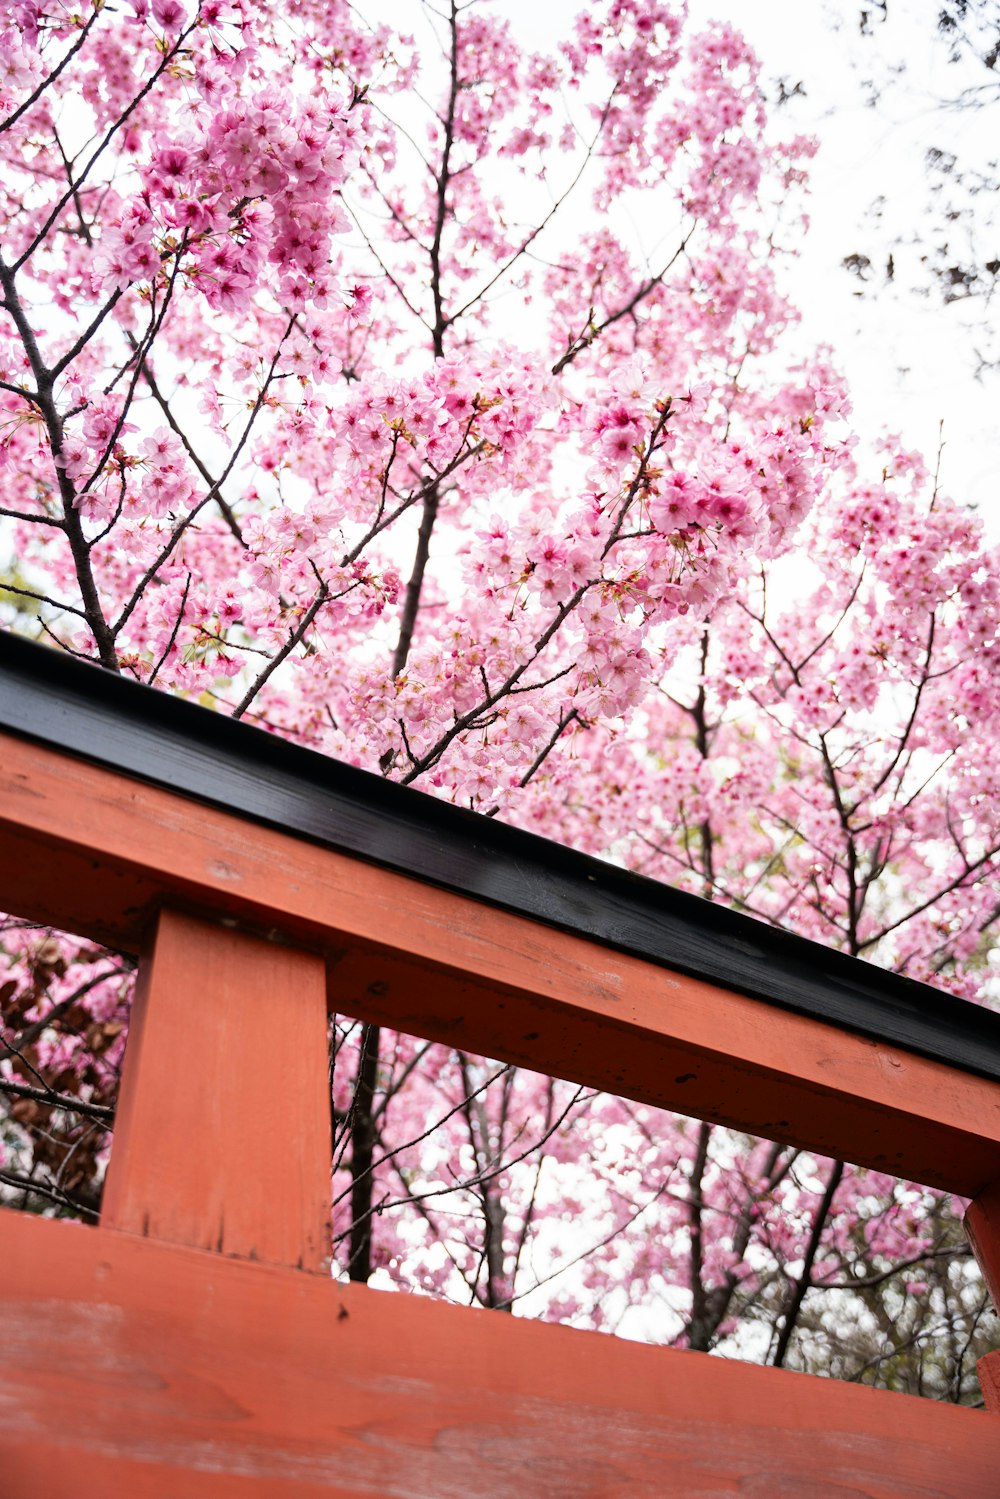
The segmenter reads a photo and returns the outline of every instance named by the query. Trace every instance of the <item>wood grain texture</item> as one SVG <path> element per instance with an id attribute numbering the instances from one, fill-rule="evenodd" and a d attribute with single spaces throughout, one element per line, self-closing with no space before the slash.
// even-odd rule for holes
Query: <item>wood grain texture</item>
<path id="1" fill-rule="evenodd" d="M 469 1050 L 888 1171 L 971 1197 L 1000 1175 L 1000 1087 L 979 1077 L 662 968 L 600 945 L 258 826 L 35 746 L 9 739 L 0 768 L 0 817 L 6 856 L 0 868 L 0 907 L 136 950 L 163 898 L 313 948 L 327 957 L 330 1007 L 452 1045 L 457 1035 Z"/>
<path id="2" fill-rule="evenodd" d="M 114 1233 L 0 1212 L 4 1272 L 0 1286 L 0 1470 L 4 1499 L 285 1499 L 470 1499 L 699 1499 L 996 1499 L 1000 1457 L 1000 1422 L 983 1412 L 675 1351 L 355 1287 Z"/>
<path id="3" fill-rule="evenodd" d="M 330 1224 L 330 1108 L 327 1086 L 326 1002 L 323 963 L 318 957 L 165 909 L 159 916 L 152 953 L 143 961 L 124 1062 L 122 1086 L 102 1211 L 102 1224 L 132 1233 L 318 1272 L 328 1265 Z"/>
<path id="4" fill-rule="evenodd" d="M 1000 1316 L 1000 1177 L 975 1197 L 968 1207 L 965 1217 L 965 1228 L 991 1295 L 994 1311 Z"/>
<path id="5" fill-rule="evenodd" d="M 1000 1351 L 992 1351 L 977 1361 L 977 1372 L 986 1410 L 994 1416 L 1000 1417 Z"/>

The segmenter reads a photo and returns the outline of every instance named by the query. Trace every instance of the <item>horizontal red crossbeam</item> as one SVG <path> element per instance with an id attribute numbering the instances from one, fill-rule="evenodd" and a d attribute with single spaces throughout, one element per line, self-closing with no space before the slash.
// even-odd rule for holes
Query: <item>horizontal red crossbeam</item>
<path id="1" fill-rule="evenodd" d="M 322 953 L 327 963 L 329 1005 L 337 1010 L 501 1059 L 973 1196 L 1000 1177 L 1000 1089 L 986 1080 L 680 974 L 402 875 L 388 872 L 52 751 L 0 735 L 0 817 L 5 855 L 0 868 L 0 907 L 137 951 L 147 942 L 155 912 L 164 901 Z"/>
<path id="2" fill-rule="evenodd" d="M 570 1330 L 358 1287 L 112 1232 L 0 1212 L 5 1266 L 0 1290 L 3 1494 L 68 1499 L 105 1493 L 145 1499 L 365 1499 L 393 1495 L 416 1499 L 535 1499 L 608 1499 L 629 1494 L 672 1499 L 839 1499 L 850 1494 L 890 1499 L 995 1499 L 1000 1468 L 1000 1422 L 984 1412 Z"/>

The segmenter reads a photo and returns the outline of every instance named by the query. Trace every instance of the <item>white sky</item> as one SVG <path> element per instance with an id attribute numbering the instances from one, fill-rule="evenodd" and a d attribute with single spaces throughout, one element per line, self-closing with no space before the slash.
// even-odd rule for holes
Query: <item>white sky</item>
<path id="1" fill-rule="evenodd" d="M 918 229 L 927 212 L 926 148 L 930 145 L 986 155 L 995 118 L 987 111 L 940 111 L 932 102 L 988 75 L 947 65 L 932 32 L 937 8 L 922 0 L 892 0 L 893 32 L 863 42 L 858 33 L 859 0 L 689 0 L 692 23 L 724 18 L 742 30 L 761 58 L 764 78 L 802 82 L 806 95 L 782 110 L 783 132 L 816 134 L 822 146 L 812 165 L 811 228 L 804 250 L 786 285 L 803 314 L 803 344 L 830 343 L 853 391 L 855 425 L 862 436 L 874 437 L 884 430 L 901 434 L 906 445 L 925 451 L 933 467 L 940 422 L 944 422 L 943 488 L 957 499 L 977 505 L 995 535 L 1000 536 L 1000 435 L 995 417 L 1000 374 L 976 382 L 974 347 L 990 310 L 979 299 L 945 308 L 937 294 L 922 299 L 908 289 L 919 273 L 917 248 L 896 253 L 897 277 L 889 290 L 857 296 L 861 284 L 840 266 L 844 256 L 882 242 L 863 227 L 866 209 L 880 193 L 893 195 L 901 221 Z M 546 48 L 565 32 L 579 8 L 578 0 L 496 0 L 519 34 Z M 894 59 L 904 58 L 907 70 L 874 110 L 864 105 L 860 81 Z M 1000 255 L 1000 243 L 986 246 L 990 255 Z"/>
<path id="2" fill-rule="evenodd" d="M 894 34 L 884 38 L 905 62 L 906 72 L 873 110 L 863 104 L 858 80 L 879 70 L 893 54 L 878 35 L 866 43 L 858 35 L 859 2 L 834 7 L 845 18 L 839 33 L 830 24 L 831 6 L 787 0 L 694 0 L 692 11 L 728 15 L 749 37 L 769 74 L 803 82 L 806 93 L 793 118 L 822 142 L 812 171 L 811 231 L 795 277 L 794 297 L 803 312 L 803 332 L 811 339 L 832 343 L 851 383 L 857 427 L 866 435 L 885 427 L 903 434 L 908 444 L 934 454 L 940 421 L 944 421 L 943 487 L 958 499 L 977 505 L 995 534 L 1000 534 L 1000 445 L 995 414 L 1000 379 L 994 374 L 977 383 L 973 348 L 991 311 L 980 299 L 945 307 L 937 294 L 922 299 L 908 288 L 919 278 L 918 247 L 897 251 L 895 288 L 858 298 L 860 284 L 840 267 L 845 254 L 872 249 L 879 236 L 863 230 L 864 212 L 879 195 L 891 195 L 901 219 L 917 232 L 928 211 L 928 180 L 923 163 L 928 146 L 958 150 L 962 158 L 987 154 L 992 116 L 986 111 L 942 111 L 933 102 L 986 75 L 984 70 L 949 66 L 932 30 L 937 7 L 911 0 L 893 0 Z M 861 62 L 862 72 L 851 68 L 852 55 Z M 882 265 L 874 269 L 881 285 Z"/>

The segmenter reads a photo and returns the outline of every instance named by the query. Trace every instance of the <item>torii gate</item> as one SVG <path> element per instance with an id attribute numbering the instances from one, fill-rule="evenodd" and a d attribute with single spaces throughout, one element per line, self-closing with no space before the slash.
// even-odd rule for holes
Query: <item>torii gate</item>
<path id="1" fill-rule="evenodd" d="M 141 954 L 140 981 L 99 1228 L 0 1210 L 0 1494 L 3 1499 L 374 1499 L 597 1499 L 739 1495 L 770 1499 L 996 1499 L 1000 1492 L 1000 1352 L 979 1362 L 985 1412 L 339 1284 L 329 1278 L 330 1131 L 326 1042 L 327 1008 L 974 1197 L 967 1222 L 995 1303 L 1000 1303 L 1000 1016 L 304 750 L 12 637 L 0 638 L 0 907 Z"/>

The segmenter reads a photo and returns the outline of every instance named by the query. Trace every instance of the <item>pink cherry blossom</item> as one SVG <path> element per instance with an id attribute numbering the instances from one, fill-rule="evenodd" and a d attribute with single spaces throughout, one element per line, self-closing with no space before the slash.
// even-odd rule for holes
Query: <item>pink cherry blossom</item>
<path id="1" fill-rule="evenodd" d="M 602 0 L 582 13 L 550 56 L 524 47 L 501 7 L 466 7 L 400 34 L 372 7 L 339 0 L 132 0 L 125 8 L 84 9 L 88 35 L 63 71 L 54 66 L 81 31 L 67 7 L 14 6 L 0 44 L 0 129 L 6 134 L 0 339 L 4 555 L 19 559 L 0 598 L 3 624 L 434 795 L 510 821 L 979 1002 L 996 1001 L 989 968 L 1000 845 L 994 727 L 1000 717 L 997 556 L 970 513 L 935 488 L 931 464 L 888 435 L 875 450 L 851 429 L 849 392 L 828 359 L 801 340 L 775 245 L 796 243 L 812 140 L 780 141 L 767 117 L 758 61 L 736 30 L 648 0 Z M 334 1218 L 338 1269 L 406 1287 L 609 1329 L 636 1317 L 662 1341 L 741 1354 L 766 1329 L 774 1358 L 791 1289 L 808 1277 L 810 1308 L 905 1263 L 878 1306 L 942 1304 L 965 1330 L 952 1208 L 923 1189 L 442 1049 L 382 1034 L 371 1124 L 384 1160 L 369 1174 L 371 1242 L 349 1221 L 360 1031 L 336 1020 Z M 105 973 L 31 1052 L 69 1090 L 111 1101 L 124 1043 L 131 975 L 80 938 L 4 934 L 19 1026 Z M 796 1324 L 788 1358 L 857 1374 L 863 1338 L 833 1338 L 820 1312 Z M 623 224 L 648 211 L 662 254 L 642 260 Z M 95 1192 L 108 1143 L 77 1148 Z M 832 1201 L 808 1268 L 805 1257 L 827 1187 Z M 76 137 L 107 141 L 85 173 Z M 22 1157 L 47 1147 L 14 1120 Z"/>

